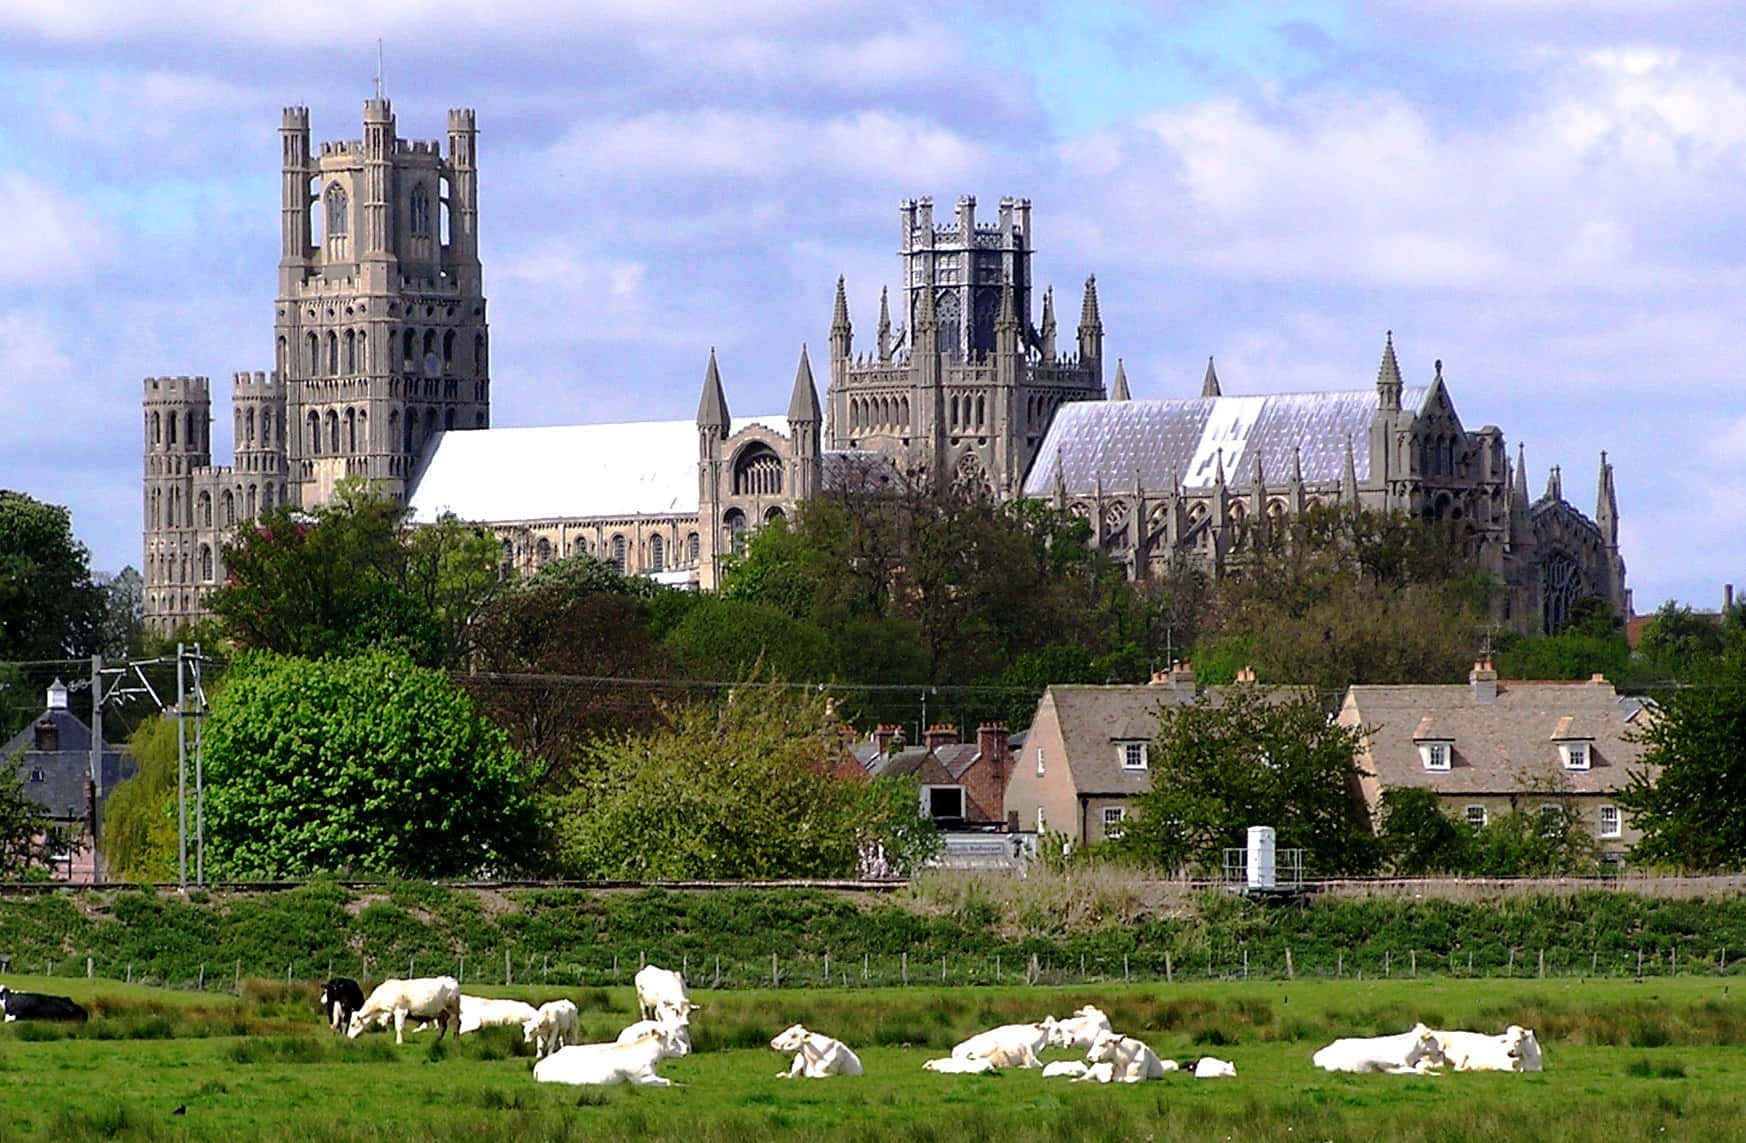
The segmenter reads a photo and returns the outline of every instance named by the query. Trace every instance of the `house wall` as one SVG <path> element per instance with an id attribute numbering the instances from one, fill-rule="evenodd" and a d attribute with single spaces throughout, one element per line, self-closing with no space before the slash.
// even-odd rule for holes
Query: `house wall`
<path id="1" fill-rule="evenodd" d="M 1062 733 L 1052 698 L 1046 694 L 1039 707 L 1020 753 L 1014 757 L 1012 778 L 1007 785 L 1004 798 L 1005 813 L 1017 812 L 1020 830 L 1038 830 L 1038 808 L 1044 812 L 1044 829 L 1062 831 L 1077 844 L 1085 840 L 1080 831 L 1078 806 Z M 1037 751 L 1042 751 L 1045 762 L 1043 775 L 1037 775 Z"/>
<path id="2" fill-rule="evenodd" d="M 1621 829 L 1618 837 L 1604 838 L 1599 835 L 1599 814 L 1602 806 L 1619 804 L 1615 797 L 1605 794 L 1575 794 L 1548 792 L 1520 792 L 1500 794 L 1439 794 L 1439 803 L 1444 812 L 1459 820 L 1464 820 L 1467 806 L 1479 805 L 1485 807 L 1488 821 L 1512 812 L 1537 813 L 1540 806 L 1549 804 L 1570 805 L 1595 840 L 1598 850 L 1603 857 L 1622 857 L 1627 850 L 1641 840 L 1642 833 L 1621 809 Z"/>

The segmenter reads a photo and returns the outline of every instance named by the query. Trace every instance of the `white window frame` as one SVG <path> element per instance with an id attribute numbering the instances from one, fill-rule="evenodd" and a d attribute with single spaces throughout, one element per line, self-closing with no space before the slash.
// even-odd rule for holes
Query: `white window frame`
<path id="1" fill-rule="evenodd" d="M 1105 838 L 1113 839 L 1119 838 L 1122 834 L 1126 817 L 1126 806 L 1104 806 L 1102 810 L 1103 833 Z"/>
<path id="2" fill-rule="evenodd" d="M 1597 817 L 1597 836 L 1606 839 L 1615 839 L 1622 837 L 1622 814 L 1618 806 L 1610 804 L 1603 804 L 1598 808 Z M 1608 821 L 1609 815 L 1611 819 L 1610 828 Z"/>
<path id="3" fill-rule="evenodd" d="M 1586 740 L 1571 740 L 1558 743 L 1563 769 L 1575 771 L 1585 771 L 1590 769 L 1592 764 L 1592 743 Z"/>
<path id="4" fill-rule="evenodd" d="M 1488 810 L 1483 804 L 1471 804 L 1464 807 L 1464 820 L 1469 827 L 1482 828 L 1488 823 Z"/>
<path id="5" fill-rule="evenodd" d="M 1423 767 L 1428 772 L 1447 772 L 1452 768 L 1453 742 L 1449 740 L 1428 740 L 1419 742 L 1418 747 Z"/>
<path id="6" fill-rule="evenodd" d="M 1042 805 L 1038 805 L 1036 809 L 1035 819 L 1036 823 L 1036 832 L 1040 835 L 1044 834 L 1048 831 L 1047 819 L 1045 809 Z"/>
<path id="7" fill-rule="evenodd" d="M 1117 740 L 1118 760 L 1124 772 L 1141 772 L 1149 770 L 1149 743 L 1144 740 Z M 1130 762 L 1131 754 L 1137 747 L 1138 753 L 1138 763 Z"/>
<path id="8" fill-rule="evenodd" d="M 933 815 L 933 793 L 938 790 L 948 790 L 956 792 L 959 798 L 959 813 L 954 816 L 949 814 L 945 820 L 965 820 L 968 815 L 968 796 L 963 786 L 952 784 L 931 784 L 921 786 L 921 815 L 931 820 L 943 820 Z"/>

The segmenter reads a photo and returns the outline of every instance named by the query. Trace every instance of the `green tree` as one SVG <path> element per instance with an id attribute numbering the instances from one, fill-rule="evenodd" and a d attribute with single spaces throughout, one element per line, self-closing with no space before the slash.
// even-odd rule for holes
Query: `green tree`
<path id="1" fill-rule="evenodd" d="M 1720 621 L 1708 615 L 1695 614 L 1689 606 L 1680 606 L 1670 599 L 1658 609 L 1643 631 L 1637 650 L 1657 674 L 1685 681 L 1703 672 L 1725 652 L 1726 616 Z"/>
<path id="2" fill-rule="evenodd" d="M 113 576 L 105 577 L 99 586 L 102 594 L 102 612 L 99 635 L 98 650 L 108 659 L 123 659 L 137 654 L 143 649 L 145 634 L 143 615 L 143 579 L 139 571 L 129 565 Z"/>
<path id="3" fill-rule="evenodd" d="M 1272 692 L 1241 685 L 1182 706 L 1164 707 L 1149 755 L 1151 790 L 1134 799 L 1137 815 L 1126 824 L 1120 848 L 1165 869 L 1217 868 L 1224 848 L 1243 846 L 1248 826 L 1272 825 L 1281 848 L 1303 848 L 1307 868 L 1319 874 L 1368 872 L 1375 867 L 1375 844 L 1368 815 L 1358 792 L 1358 729 L 1333 724 L 1313 695 Z"/>
<path id="4" fill-rule="evenodd" d="M 671 707 L 665 725 L 650 734 L 597 741 L 573 791 L 552 801 L 557 863 L 566 876 L 586 878 L 737 879 L 851 875 L 864 848 L 879 845 L 902 868 L 927 855 L 938 842 L 917 812 L 918 796 L 913 784 L 836 775 L 841 750 L 834 709 L 826 695 L 756 681 L 734 689 L 718 704 Z"/>
<path id="5" fill-rule="evenodd" d="M 1594 840 L 1574 805 L 1562 800 L 1552 812 L 1540 809 L 1495 815 L 1474 833 L 1466 873 L 1477 876 L 1509 877 L 1593 874 L 1598 864 Z"/>
<path id="6" fill-rule="evenodd" d="M 772 605 L 729 599 L 708 597 L 699 599 L 665 639 L 666 651 L 698 678 L 737 680 L 750 678 L 760 665 L 779 676 L 810 682 L 826 681 L 833 675 L 833 657 L 828 636 L 809 620 L 797 619 Z"/>
<path id="7" fill-rule="evenodd" d="M 1630 649 L 1622 627 L 1603 600 L 1580 601 L 1566 625 L 1553 635 L 1519 637 L 1506 633 L 1500 634 L 1496 654 L 1497 667 L 1501 676 L 1522 679 L 1559 680 L 1585 680 L 1598 673 L 1617 684 L 1628 682 L 1636 676 Z"/>
<path id="8" fill-rule="evenodd" d="M 105 801 L 103 819 L 103 852 L 113 880 L 156 882 L 174 880 L 178 872 L 178 825 L 176 810 L 178 760 L 177 725 L 173 718 L 154 717 L 141 724 L 128 741 L 136 765 L 135 774 L 115 787 Z"/>
<path id="9" fill-rule="evenodd" d="M 0 660 L 41 660 L 85 657 L 98 646 L 103 604 L 102 593 L 91 579 L 88 550 L 73 536 L 70 514 L 65 507 L 43 503 L 17 491 L 0 490 Z"/>
<path id="10" fill-rule="evenodd" d="M 26 792 L 15 759 L 0 760 L 0 877 L 17 880 L 46 872 L 55 864 L 51 857 L 66 844 L 56 833 L 38 805 Z"/>
<path id="11" fill-rule="evenodd" d="M 310 511 L 281 506 L 271 510 L 243 529 L 225 551 L 226 583 L 206 598 L 225 633 L 243 648 L 311 658 L 350 654 L 374 646 L 397 648 L 425 666 L 453 664 L 465 656 L 465 634 L 501 582 L 499 546 L 486 532 L 447 516 L 432 526 L 405 527 L 406 508 L 356 481 L 342 484 L 332 502 Z"/>
<path id="12" fill-rule="evenodd" d="M 1746 654 L 1733 654 L 1724 659 L 1705 683 L 1664 691 L 1638 739 L 1646 746 L 1641 767 L 1631 773 L 1629 784 L 1618 800 L 1643 837 L 1629 855 L 1636 862 L 1666 864 L 1693 871 L 1746 868 Z"/>
<path id="13" fill-rule="evenodd" d="M 1381 796 L 1379 843 L 1384 862 L 1399 876 L 1417 876 L 1436 873 L 1466 873 L 1473 862 L 1474 830 L 1463 822 L 1459 822 L 1443 810 L 1438 795 L 1431 789 L 1406 787 L 1386 789 Z"/>
<path id="14" fill-rule="evenodd" d="M 258 653 L 237 660 L 214 700 L 206 736 L 207 828 L 210 865 L 224 876 L 282 877 L 345 872 L 431 878 L 524 868 L 538 844 L 540 823 L 527 791 L 529 778 L 503 732 L 476 714 L 469 699 L 440 672 L 417 666 L 404 655 L 378 650 L 358 656 L 315 661 Z"/>

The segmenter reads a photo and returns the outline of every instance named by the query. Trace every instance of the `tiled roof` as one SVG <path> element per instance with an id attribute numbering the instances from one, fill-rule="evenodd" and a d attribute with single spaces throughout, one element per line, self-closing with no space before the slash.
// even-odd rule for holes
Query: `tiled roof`
<path id="1" fill-rule="evenodd" d="M 1364 762 L 1382 788 L 1425 786 L 1446 794 L 1503 794 L 1529 792 L 1607 793 L 1623 788 L 1641 756 L 1642 746 L 1626 741 L 1628 710 L 1609 683 L 1601 682 L 1498 682 L 1495 701 L 1480 702 L 1469 685 L 1355 686 L 1349 689 L 1340 721 L 1365 726 L 1368 758 Z M 1426 738 L 1453 743 L 1448 771 L 1427 771 L 1415 740 Z M 1559 748 L 1560 740 L 1589 746 L 1589 770 L 1565 770 Z"/>
<path id="2" fill-rule="evenodd" d="M 1026 496 L 1047 497 L 1053 493 L 1057 465 L 1069 495 L 1092 494 L 1100 481 L 1107 494 L 1132 488 L 1137 474 L 1142 488 L 1157 493 L 1179 479 L 1186 488 L 1211 486 L 1221 460 L 1228 484 L 1240 488 L 1250 482 L 1254 452 L 1259 451 L 1266 485 L 1285 485 L 1291 478 L 1294 450 L 1301 455 L 1302 479 L 1308 484 L 1331 484 L 1343 478 L 1348 442 L 1352 448 L 1358 481 L 1369 480 L 1368 430 L 1377 409 L 1377 392 L 1373 390 L 1117 402 L 1084 401 L 1065 404 L 1055 414 L 1023 488 Z M 1405 388 L 1402 395 L 1403 408 L 1418 409 L 1431 391 L 1426 388 Z"/>
<path id="3" fill-rule="evenodd" d="M 22 782 L 24 792 L 51 817 L 62 818 L 83 814 L 85 810 L 85 785 L 90 775 L 90 730 L 84 723 L 64 709 L 49 709 L 0 748 L 0 757 L 11 761 Z M 106 745 L 102 759 L 105 796 L 119 782 L 133 773 L 133 759 L 117 748 Z M 45 719 L 53 722 L 58 733 L 57 749 L 53 751 L 34 750 L 35 725 Z M 31 780 L 34 772 L 42 773 L 41 781 Z"/>

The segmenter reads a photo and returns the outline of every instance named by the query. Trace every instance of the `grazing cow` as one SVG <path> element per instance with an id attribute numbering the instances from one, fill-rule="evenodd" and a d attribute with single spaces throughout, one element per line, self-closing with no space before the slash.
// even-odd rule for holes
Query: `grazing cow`
<path id="1" fill-rule="evenodd" d="M 1107 1015 L 1095 1006 L 1087 1005 L 1076 1010 L 1069 1018 L 1054 1022 L 1050 1046 L 1063 1049 L 1080 1050 L 1088 1049 L 1100 1033 L 1111 1031 L 1111 1024 Z"/>
<path id="2" fill-rule="evenodd" d="M 996 1065 L 990 1057 L 946 1057 L 926 1061 L 923 1065 L 924 1070 L 945 1074 L 993 1074 L 996 1070 Z"/>
<path id="3" fill-rule="evenodd" d="M 541 1059 L 555 1051 L 579 1039 L 579 1013 L 575 1004 L 566 998 L 543 1003 L 531 1017 L 523 1023 L 524 1043 L 533 1044 L 536 1049 L 536 1059 Z"/>
<path id="4" fill-rule="evenodd" d="M 1414 1074 L 1445 1064 L 1445 1060 L 1437 1035 L 1420 1022 L 1409 1032 L 1391 1036 L 1337 1039 L 1312 1055 L 1314 1065 L 1329 1071 L 1365 1073 Z"/>
<path id="5" fill-rule="evenodd" d="M 68 997 L 56 995 L 14 991 L 4 986 L 0 986 L 0 1011 L 4 1012 L 4 1022 L 27 1020 L 75 1022 L 84 1023 L 88 1018 L 87 1010 Z"/>
<path id="6" fill-rule="evenodd" d="M 674 1027 L 652 1030 L 627 1043 L 574 1045 L 565 1047 L 538 1061 L 534 1067 L 534 1079 L 539 1082 L 585 1085 L 609 1085 L 623 1083 L 657 1086 L 671 1086 L 672 1081 L 658 1075 L 656 1069 L 661 1060 L 683 1056 Z"/>
<path id="7" fill-rule="evenodd" d="M 478 997 L 463 994 L 460 998 L 460 1018 L 458 1034 L 467 1034 L 484 1027 L 507 1026 L 522 1026 L 537 1015 L 537 1009 L 532 1005 L 519 1000 Z"/>
<path id="8" fill-rule="evenodd" d="M 1193 1074 L 1195 1078 L 1235 1077 L 1237 1075 L 1234 1063 L 1209 1056 L 1200 1058 L 1193 1067 Z"/>
<path id="9" fill-rule="evenodd" d="M 950 1054 L 958 1059 L 988 1058 L 997 1066 L 1042 1067 L 1038 1055 L 1049 1048 L 1055 1035 L 1056 1020 L 1047 1016 L 1042 1022 L 1005 1025 L 979 1033 L 954 1046 Z"/>
<path id="10" fill-rule="evenodd" d="M 639 969 L 634 978 L 641 1014 L 645 1020 L 666 1020 L 673 1023 L 687 1023 L 692 1011 L 700 1007 L 690 1002 L 684 979 L 680 973 L 660 968 L 651 964 Z"/>
<path id="11" fill-rule="evenodd" d="M 461 1017 L 461 996 L 459 983 L 451 976 L 405 980 L 393 978 L 384 981 L 373 990 L 360 1008 L 354 1012 L 348 1024 L 347 1036 L 354 1039 L 370 1027 L 393 1020 L 397 1044 L 403 1044 L 405 1026 L 408 1019 L 434 1020 L 439 1026 L 439 1042 L 452 1022 L 459 1036 Z"/>
<path id="12" fill-rule="evenodd" d="M 854 1051 L 840 1041 L 795 1024 L 771 1040 L 770 1046 L 773 1051 L 795 1053 L 790 1069 L 778 1078 L 824 1078 L 837 1075 L 858 1076 L 863 1074 L 863 1066 Z"/>
<path id="13" fill-rule="evenodd" d="M 365 998 L 359 982 L 350 978 L 330 978 L 324 985 L 321 996 L 321 1003 L 334 1031 L 344 1031 L 353 1013 L 363 1006 Z"/>
<path id="14" fill-rule="evenodd" d="M 640 1020 L 629 1025 L 620 1032 L 615 1042 L 620 1043 L 628 1043 L 652 1032 L 662 1032 L 671 1033 L 680 1049 L 678 1053 L 681 1056 L 691 1053 L 693 1047 L 688 1022 L 668 1020 Z"/>
<path id="15" fill-rule="evenodd" d="M 1086 1074 L 1074 1082 L 1132 1083 L 1161 1078 L 1169 1072 L 1178 1070 L 1177 1062 L 1162 1060 L 1144 1041 L 1107 1032 L 1099 1035 L 1087 1052 L 1086 1062 L 1089 1066 Z"/>
<path id="16" fill-rule="evenodd" d="M 1532 1030 L 1512 1024 L 1499 1036 L 1467 1031 L 1435 1031 L 1443 1056 L 1455 1071 L 1542 1071 L 1543 1062 L 1538 1043 Z"/>

